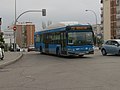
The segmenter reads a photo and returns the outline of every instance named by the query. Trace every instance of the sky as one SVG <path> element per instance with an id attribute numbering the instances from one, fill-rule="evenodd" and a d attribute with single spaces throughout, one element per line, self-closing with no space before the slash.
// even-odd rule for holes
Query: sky
<path id="1" fill-rule="evenodd" d="M 40 30 L 42 27 L 42 22 L 48 23 L 46 22 L 50 21 L 53 23 L 55 23 L 69 21 L 76 21 L 82 24 L 95 24 L 96 22 L 96 18 L 93 12 L 89 11 L 86 12 L 85 10 L 91 10 L 95 12 L 97 16 L 97 22 L 100 23 L 100 16 L 101 10 L 100 12 L 101 5 L 100 0 L 16 0 L 16 17 L 17 17 L 22 13 L 28 10 L 39 10 L 46 9 L 47 11 L 46 16 L 42 16 L 42 13 L 40 12 L 30 12 L 23 15 L 18 19 L 18 22 L 33 22 L 36 26 L 36 30 Z M 15 0 L 0 0 L 0 16 L 2 19 L 2 24 L 1 29 L 3 30 L 7 29 L 7 27 L 13 24 L 15 19 Z"/>

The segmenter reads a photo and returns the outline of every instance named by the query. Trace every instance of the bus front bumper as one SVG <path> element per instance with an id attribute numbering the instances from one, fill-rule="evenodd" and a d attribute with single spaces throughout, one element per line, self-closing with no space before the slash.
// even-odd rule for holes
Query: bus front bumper
<path id="1" fill-rule="evenodd" d="M 94 51 L 84 51 L 80 52 L 69 52 L 66 54 L 71 55 L 83 55 L 90 54 L 94 54 Z"/>

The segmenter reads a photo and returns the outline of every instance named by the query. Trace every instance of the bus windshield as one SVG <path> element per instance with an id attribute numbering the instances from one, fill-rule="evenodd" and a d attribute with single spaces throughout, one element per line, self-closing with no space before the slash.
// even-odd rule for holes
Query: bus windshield
<path id="1" fill-rule="evenodd" d="M 77 46 L 82 45 L 93 45 L 93 33 L 91 32 L 69 32 L 68 35 L 68 45 L 73 45 Z"/>

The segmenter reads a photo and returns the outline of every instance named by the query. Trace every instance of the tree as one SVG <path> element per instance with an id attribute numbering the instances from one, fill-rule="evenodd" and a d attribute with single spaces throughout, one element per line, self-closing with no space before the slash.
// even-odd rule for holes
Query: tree
<path id="1" fill-rule="evenodd" d="M 46 27 L 46 23 L 44 22 L 42 22 L 42 28 L 45 29 Z"/>
<path id="2" fill-rule="evenodd" d="M 47 24 L 47 26 L 50 26 L 52 23 L 52 21 L 48 21 Z"/>

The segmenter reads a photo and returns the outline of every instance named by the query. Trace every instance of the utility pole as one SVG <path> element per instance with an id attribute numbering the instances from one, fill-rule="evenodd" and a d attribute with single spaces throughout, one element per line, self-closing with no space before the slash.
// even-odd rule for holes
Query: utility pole
<path id="1" fill-rule="evenodd" d="M 16 50 L 16 0 L 15 1 L 15 16 L 14 23 L 15 21 L 13 29 L 14 31 L 13 30 L 14 34 L 14 42 L 13 47 L 15 52 Z"/>

